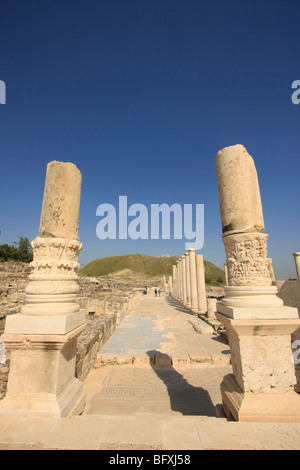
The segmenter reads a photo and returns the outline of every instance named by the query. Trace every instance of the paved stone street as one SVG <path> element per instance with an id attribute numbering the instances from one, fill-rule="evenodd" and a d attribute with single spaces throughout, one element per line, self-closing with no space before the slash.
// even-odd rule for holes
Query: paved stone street
<path id="1" fill-rule="evenodd" d="M 220 389 L 219 385 L 224 375 L 231 372 L 229 364 L 229 347 L 219 336 L 210 334 L 199 334 L 191 323 L 196 317 L 173 299 L 163 296 L 157 297 L 151 292 L 140 301 L 132 314 L 126 317 L 102 350 L 97 369 L 92 370 L 85 382 L 85 388 L 89 398 L 85 414 L 120 414 L 145 413 L 174 415 L 215 416 L 215 405 L 221 403 Z M 205 327 L 212 333 L 210 326 L 205 323 Z"/>
<path id="2" fill-rule="evenodd" d="M 196 317 L 176 301 L 165 296 L 156 297 L 151 291 L 147 296 L 143 296 L 132 312 L 126 316 L 103 348 L 99 360 L 84 382 L 87 402 L 83 415 L 60 419 L 0 416 L 0 449 L 95 449 L 144 450 L 263 449 L 300 449 L 300 423 L 246 423 L 229 421 L 222 416 L 220 386 L 223 376 L 231 372 L 229 348 L 225 340 L 214 334 L 207 323 L 201 324 L 202 334 L 195 327 Z"/>

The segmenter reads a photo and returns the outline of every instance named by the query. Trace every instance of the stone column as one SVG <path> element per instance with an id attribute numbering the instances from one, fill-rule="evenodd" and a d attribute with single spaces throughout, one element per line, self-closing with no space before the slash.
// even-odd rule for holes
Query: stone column
<path id="1" fill-rule="evenodd" d="M 190 276 L 190 264 L 189 253 L 187 252 L 185 252 L 186 268 L 186 305 L 187 307 L 191 307 L 191 295 Z"/>
<path id="2" fill-rule="evenodd" d="M 178 299 L 181 303 L 182 299 L 182 267 L 181 256 L 178 260 Z"/>
<path id="3" fill-rule="evenodd" d="M 196 255 L 196 272 L 197 286 L 198 308 L 198 313 L 203 314 L 207 313 L 206 312 L 206 293 L 205 278 L 205 274 L 203 256 L 201 255 Z"/>
<path id="4" fill-rule="evenodd" d="M 298 281 L 300 282 L 300 252 L 294 252 L 293 255 L 294 256 L 296 269 Z"/>
<path id="5" fill-rule="evenodd" d="M 225 295 L 221 303 L 217 304 L 217 318 L 226 327 L 230 346 L 233 375 L 225 376 L 221 386 L 222 397 L 225 412 L 236 420 L 253 421 L 300 421 L 300 398 L 293 390 L 296 380 L 291 348 L 291 333 L 298 327 L 300 322 L 297 309 L 283 306 L 281 299 L 276 295 L 277 287 L 272 285 L 267 254 L 267 243 L 268 235 L 264 233 L 264 222 L 257 175 L 253 159 L 242 145 L 222 149 L 216 156 L 216 165 L 223 238 L 226 254 L 228 285 L 224 287 Z"/>
<path id="6" fill-rule="evenodd" d="M 172 265 L 172 296 L 175 298 L 177 298 L 177 270 L 176 265 Z"/>
<path id="7" fill-rule="evenodd" d="M 195 249 L 191 248 L 187 251 L 189 251 L 189 257 L 190 277 L 190 281 L 191 303 L 191 307 L 192 311 L 197 312 L 198 310 L 198 305 L 197 288 L 196 267 L 196 258 Z"/>
<path id="8" fill-rule="evenodd" d="M 178 260 L 178 269 L 177 267 L 178 271 L 178 299 L 181 303 L 182 296 L 181 281 L 181 256 Z"/>
<path id="9" fill-rule="evenodd" d="M 186 258 L 184 254 L 181 258 L 182 266 L 182 302 L 185 306 L 187 302 L 186 279 Z"/>
<path id="10" fill-rule="evenodd" d="M 0 403 L 0 414 L 12 414 L 63 417 L 69 414 L 74 407 L 82 411 L 84 404 L 83 384 L 75 376 L 76 348 L 77 338 L 85 327 L 85 310 L 80 311 L 76 300 L 79 287 L 77 274 L 78 266 L 78 254 L 81 248 L 81 244 L 78 238 L 78 229 L 81 183 L 81 174 L 74 164 L 54 161 L 48 164 L 47 170 L 39 233 L 36 239 L 32 241 L 33 255 L 32 270 L 26 290 L 25 305 L 21 308 L 21 313 L 7 317 L 3 340 L 11 353 L 11 365 L 6 398 Z"/>
<path id="11" fill-rule="evenodd" d="M 179 298 L 179 259 L 177 259 L 176 264 L 176 270 L 175 268 L 176 276 L 176 291 L 175 293 L 177 301 Z"/>
<path id="12" fill-rule="evenodd" d="M 217 307 L 216 309 L 217 299 L 215 298 L 207 298 L 207 319 L 211 320 L 215 320 L 216 318 L 216 313 Z"/>
<path id="13" fill-rule="evenodd" d="M 170 297 L 172 294 L 172 276 L 169 276 L 168 289 Z"/>

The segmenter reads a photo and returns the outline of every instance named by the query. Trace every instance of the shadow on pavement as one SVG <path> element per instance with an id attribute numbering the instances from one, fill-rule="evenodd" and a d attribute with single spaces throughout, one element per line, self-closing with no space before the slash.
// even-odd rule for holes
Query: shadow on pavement
<path id="1" fill-rule="evenodd" d="M 190 315 L 195 316 L 196 314 L 186 307 L 180 303 L 180 302 L 173 298 L 169 296 L 166 296 L 165 298 L 168 304 L 170 305 L 175 309 L 179 311 Z"/>
<path id="2" fill-rule="evenodd" d="M 151 365 L 158 378 L 163 382 L 167 389 L 170 401 L 171 410 L 182 413 L 183 415 L 210 416 L 215 416 L 215 406 L 211 399 L 208 391 L 201 387 L 192 386 L 182 375 L 171 366 L 171 358 L 167 354 L 163 354 L 159 351 L 155 351 L 151 350 L 146 352 L 150 359 L 149 362 Z M 155 364 L 156 360 L 156 356 L 160 358 L 160 361 L 164 361 L 169 366 L 160 366 Z"/>

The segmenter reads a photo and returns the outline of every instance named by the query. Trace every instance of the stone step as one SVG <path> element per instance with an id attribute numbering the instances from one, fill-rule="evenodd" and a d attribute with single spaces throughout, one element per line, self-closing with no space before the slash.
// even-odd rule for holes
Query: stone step
<path id="1" fill-rule="evenodd" d="M 186 352 L 175 351 L 174 353 L 167 354 L 160 351 L 146 351 L 148 352 L 122 350 L 122 347 L 119 350 L 115 349 L 111 352 L 100 353 L 98 361 L 94 365 L 95 368 L 106 365 L 139 364 L 152 364 L 163 367 L 173 366 L 188 365 L 199 363 L 215 365 L 228 365 L 230 362 L 230 357 L 219 354 L 211 354 L 204 350 L 198 350 Z"/>
<path id="2" fill-rule="evenodd" d="M 299 423 L 258 423 L 232 422 L 221 418 L 186 416 L 181 417 L 157 416 L 142 413 L 134 416 L 88 415 L 63 419 L 39 418 L 24 418 L 13 416 L 0 418 L 0 449 L 49 449 L 74 450 L 78 449 L 123 450 L 209 450 L 299 450 L 300 442 L 300 430 Z M 103 459 L 107 458 L 107 454 L 103 454 Z M 116 456 L 115 451 L 111 456 Z"/>

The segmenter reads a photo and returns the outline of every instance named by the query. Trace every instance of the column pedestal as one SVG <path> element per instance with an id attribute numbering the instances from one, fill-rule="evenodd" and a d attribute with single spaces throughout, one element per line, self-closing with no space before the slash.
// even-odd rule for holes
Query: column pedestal
<path id="1" fill-rule="evenodd" d="M 296 309 L 291 309 L 290 313 L 295 314 L 295 318 L 261 319 L 233 319 L 221 313 L 216 314 L 217 319 L 226 327 L 230 346 L 233 375 L 225 376 L 221 386 L 221 390 L 224 409 L 227 416 L 231 415 L 235 420 L 246 421 L 300 422 L 300 396 L 293 390 L 296 382 L 291 345 L 291 334 L 300 324 Z"/>
<path id="2" fill-rule="evenodd" d="M 79 414 L 83 411 L 85 403 L 85 395 L 83 389 L 83 383 L 75 377 L 76 351 L 77 338 L 87 325 L 82 324 L 64 334 L 20 334 L 24 324 L 23 315 L 16 315 L 13 322 L 9 322 L 7 332 L 1 338 L 10 352 L 11 362 L 7 392 L 6 396 L 0 403 L 0 415 L 14 415 L 62 418 L 73 412 Z M 52 330 L 57 331 L 62 328 L 56 325 Z M 78 314 L 73 323 L 78 321 Z"/>
<path id="3" fill-rule="evenodd" d="M 296 392 L 292 391 L 282 394 L 262 394 L 247 392 L 243 392 L 236 382 L 233 375 L 226 375 L 221 384 L 221 392 L 225 417 L 232 418 L 237 421 L 258 422 L 300 422 L 300 410 L 299 405 L 300 397 Z"/>

